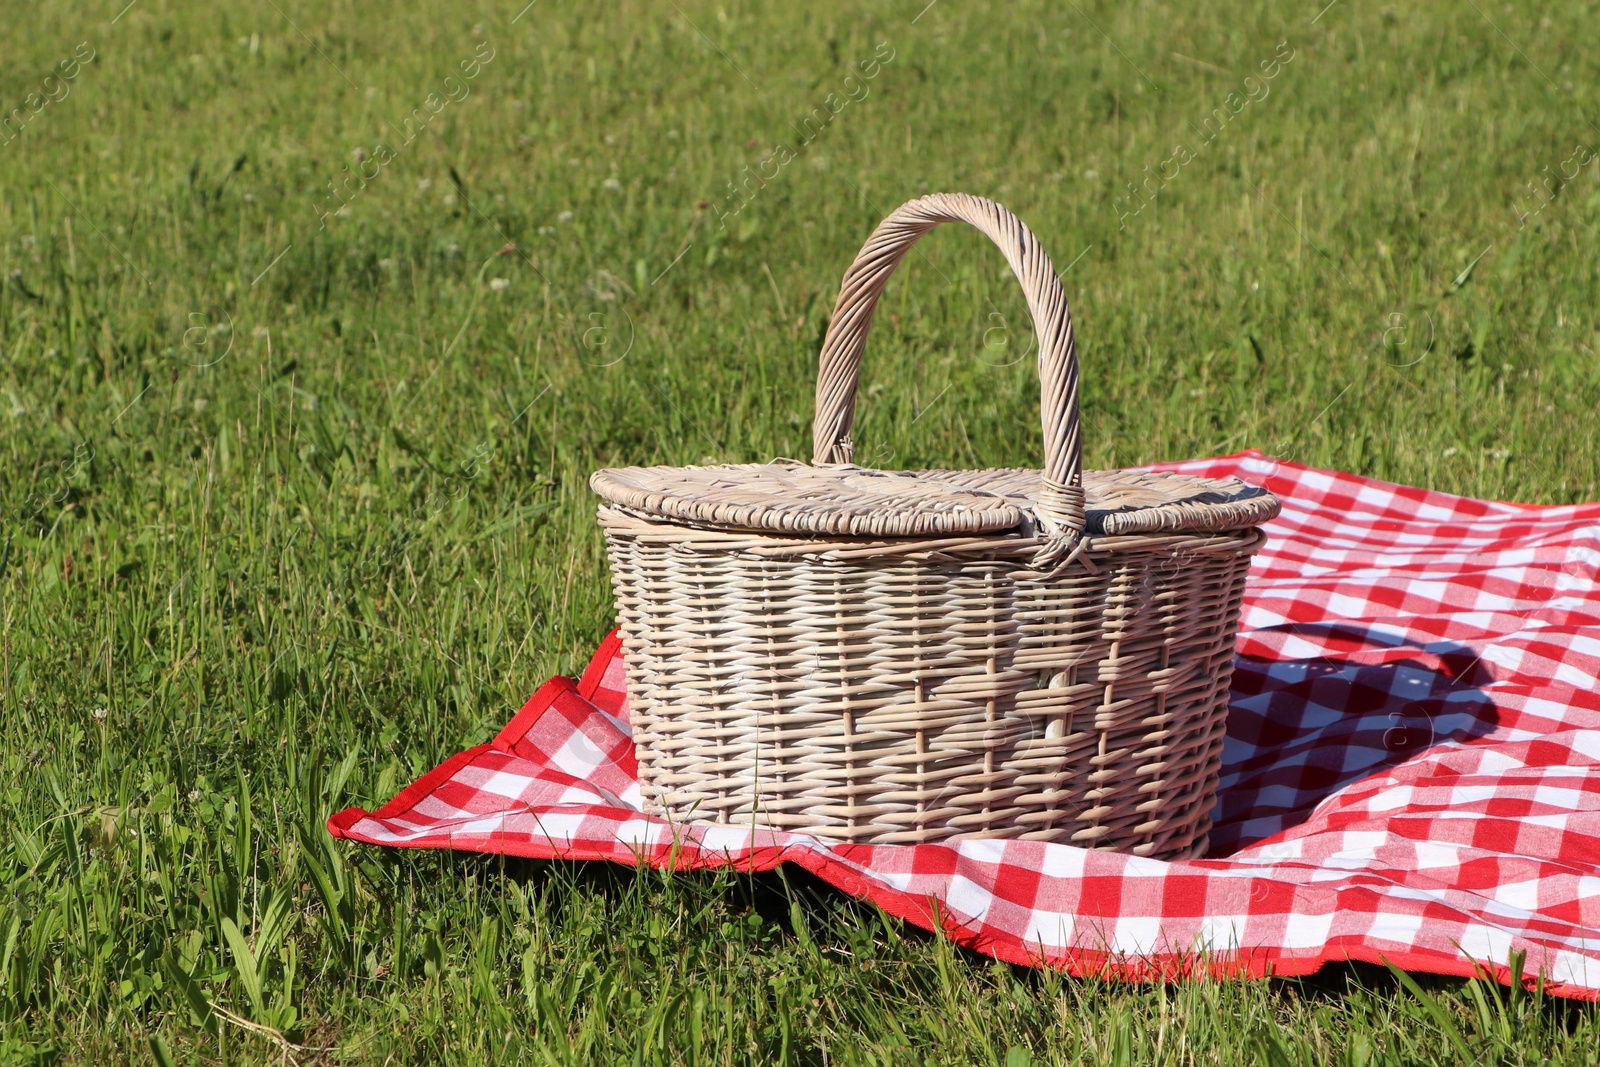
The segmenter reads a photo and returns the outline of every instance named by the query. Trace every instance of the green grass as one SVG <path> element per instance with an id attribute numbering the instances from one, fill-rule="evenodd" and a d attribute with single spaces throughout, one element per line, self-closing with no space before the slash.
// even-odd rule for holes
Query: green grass
<path id="1" fill-rule="evenodd" d="M 1247 448 L 1470 495 L 1550 502 L 1596 499 L 1600 168 L 1573 148 L 1597 143 L 1593 3 L 1367 5 L 1203 2 L 716 4 L 423 3 L 397 10 L 287 0 L 226 10 L 184 0 L 7 6 L 0 98 L 27 126 L 0 146 L 0 883 L 0 1061 L 734 1063 L 1309 1063 L 1596 1062 L 1600 1017 L 1591 1009 L 1424 978 L 1415 992 L 1381 969 L 1335 968 L 1314 980 L 1132 987 L 998 967 L 797 877 L 675 876 L 334 846 L 322 823 L 344 804 L 374 805 L 460 747 L 486 739 L 547 675 L 578 670 L 612 618 L 587 473 L 603 464 L 808 457 L 812 364 L 841 273 L 878 218 L 907 197 L 939 188 L 991 195 L 1018 211 L 1063 265 L 1080 337 L 1089 464 L 1121 465 Z M 998 254 L 975 234 L 943 230 L 920 245 L 888 290 L 865 365 L 859 458 L 883 466 L 1037 464 L 1040 452 L 1026 310 Z M 840 114 L 743 206 L 727 197 L 833 92 Z M 360 147 L 375 178 L 323 227 L 329 187 Z M 1249 100 L 1207 144 L 1205 122 L 1233 91 Z M 44 81 L 83 41 L 95 55 L 66 83 Z M 407 146 L 402 122 L 436 93 L 437 113 Z M 1150 204 L 1134 215 L 1126 184 L 1161 172 Z M 1294 55 L 1268 83 L 1244 82 L 1286 42 Z M 870 80 L 845 81 L 882 41 L 893 51 Z M 494 58 L 463 83 L 444 81 L 486 44 Z"/>

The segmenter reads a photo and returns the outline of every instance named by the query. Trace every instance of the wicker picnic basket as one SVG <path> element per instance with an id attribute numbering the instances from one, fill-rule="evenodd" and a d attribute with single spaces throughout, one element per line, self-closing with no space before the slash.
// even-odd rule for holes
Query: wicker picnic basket
<path id="1" fill-rule="evenodd" d="M 906 203 L 881 223 L 846 274 L 820 356 L 812 462 L 607 469 L 593 475 L 613 573 L 640 781 L 648 809 L 671 818 L 797 832 L 853 842 L 914 843 L 979 836 L 1042 839 L 1171 859 L 1203 854 L 1220 761 L 1229 679 L 1245 574 L 1278 502 L 1263 489 L 1173 474 L 1082 470 L 1077 365 L 1068 305 L 1054 268 L 1030 230 L 991 200 L 939 193 Z M 889 472 L 854 466 L 851 437 L 860 362 L 877 299 L 896 265 L 917 239 L 940 223 L 971 223 L 998 244 L 1024 289 L 1038 336 L 1045 468 L 1030 470 Z"/>

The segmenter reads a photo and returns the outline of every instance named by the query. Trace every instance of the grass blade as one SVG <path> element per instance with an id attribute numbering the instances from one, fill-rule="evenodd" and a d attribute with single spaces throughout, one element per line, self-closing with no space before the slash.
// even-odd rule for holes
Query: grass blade
<path id="1" fill-rule="evenodd" d="M 1460 1056 L 1463 1064 L 1470 1063 L 1475 1059 L 1459 1030 L 1434 998 L 1424 990 L 1408 973 L 1391 963 L 1387 959 L 1383 959 L 1384 964 L 1413 997 L 1418 1001 L 1439 1026 L 1447 1039 Z"/>
<path id="2" fill-rule="evenodd" d="M 162 968 L 168 979 L 180 993 L 191 1010 L 198 1025 L 213 1036 L 217 1034 L 218 1025 L 211 1003 L 195 980 L 183 967 L 170 946 L 162 958 Z"/>
<path id="3" fill-rule="evenodd" d="M 267 1006 L 263 993 L 256 957 L 244 937 L 230 918 L 223 917 L 220 924 L 223 935 L 235 964 L 235 970 L 248 996 L 254 1012 L 259 1018 L 265 1013 Z"/>

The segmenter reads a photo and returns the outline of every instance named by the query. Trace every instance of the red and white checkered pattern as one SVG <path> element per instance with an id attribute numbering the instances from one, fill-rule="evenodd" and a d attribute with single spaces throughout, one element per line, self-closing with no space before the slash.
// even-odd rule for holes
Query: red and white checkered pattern
<path id="1" fill-rule="evenodd" d="M 552 678 L 492 741 L 448 760 L 375 813 L 349 808 L 328 822 L 334 836 L 373 844 L 694 867 L 765 869 L 789 861 L 893 913 L 1006 961 L 1142 978 L 1202 973 L 1306 974 L 1330 960 L 1388 961 L 1409 969 L 1467 976 L 1483 965 L 1507 982 L 1509 953 L 1526 949 L 1528 975 L 1542 974 L 1551 993 L 1600 1000 L 1600 505 L 1538 507 L 1471 500 L 1243 454 L 1167 468 L 1265 485 L 1285 504 L 1249 579 L 1210 859 L 1170 863 L 1038 842 L 977 841 L 913 846 L 828 844 L 811 837 L 692 824 L 675 827 L 641 812 L 617 639 L 607 638 L 580 682 Z"/>

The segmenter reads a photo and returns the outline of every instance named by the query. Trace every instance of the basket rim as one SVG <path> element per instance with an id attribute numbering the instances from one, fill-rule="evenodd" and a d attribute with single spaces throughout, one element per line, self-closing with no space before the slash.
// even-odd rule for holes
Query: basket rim
<path id="1" fill-rule="evenodd" d="M 952 535 L 997 535 L 1012 531 L 1032 532 L 1036 521 L 1032 505 L 1043 472 L 1027 469 L 885 471 L 848 464 L 812 466 L 789 459 L 764 463 L 606 468 L 592 474 L 590 487 L 605 500 L 634 514 L 700 528 L 789 535 L 898 538 Z M 1168 472 L 1137 470 L 1083 471 L 1087 516 L 1086 535 L 1244 530 L 1277 516 L 1280 503 L 1270 492 L 1235 479 L 1219 480 Z"/>

